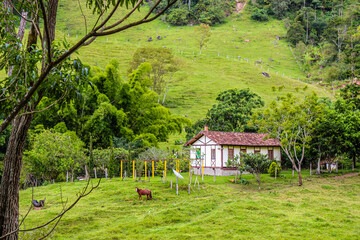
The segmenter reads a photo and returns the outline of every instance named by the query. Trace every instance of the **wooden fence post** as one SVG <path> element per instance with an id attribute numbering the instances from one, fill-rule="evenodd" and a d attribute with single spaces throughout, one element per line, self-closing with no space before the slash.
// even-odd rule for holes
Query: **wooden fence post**
<path id="1" fill-rule="evenodd" d="M 94 171 L 95 179 L 97 178 L 97 174 L 96 167 L 94 167 Z"/>
<path id="2" fill-rule="evenodd" d="M 121 159 L 121 178 L 123 178 L 123 161 Z"/>
<path id="3" fill-rule="evenodd" d="M 176 194 L 179 195 L 178 190 L 178 176 L 176 179 Z"/>
<path id="4" fill-rule="evenodd" d="M 135 179 L 136 181 L 135 174 L 135 161 L 133 161 L 133 179 Z"/>

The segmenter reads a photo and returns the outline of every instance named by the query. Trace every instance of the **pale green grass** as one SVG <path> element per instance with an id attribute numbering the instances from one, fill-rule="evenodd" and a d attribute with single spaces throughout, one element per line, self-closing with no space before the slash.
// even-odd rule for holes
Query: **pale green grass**
<path id="1" fill-rule="evenodd" d="M 212 27 L 212 35 L 207 47 L 200 56 L 197 40 L 196 26 L 189 26 L 177 27 L 171 26 L 159 20 L 127 30 L 115 35 L 99 38 L 92 44 L 79 50 L 80 58 L 90 64 L 105 67 L 110 59 L 117 58 L 120 62 L 121 75 L 126 79 L 127 70 L 133 54 L 139 46 L 167 47 L 172 49 L 174 54 L 185 61 L 186 65 L 176 76 L 182 76 L 186 79 L 179 82 L 169 91 L 166 106 L 170 108 L 175 115 L 186 115 L 192 120 L 202 119 L 210 107 L 215 103 L 215 99 L 219 92 L 233 88 L 249 88 L 261 96 L 267 104 L 278 95 L 271 91 L 271 87 L 284 85 L 285 89 L 281 94 L 291 92 L 300 96 L 305 93 L 295 91 L 295 88 L 309 87 L 308 92 L 315 91 L 321 96 L 331 97 L 328 92 L 320 88 L 297 81 L 298 77 L 303 80 L 304 76 L 297 65 L 285 41 L 278 41 L 279 45 L 272 43 L 276 36 L 283 36 L 287 33 L 281 21 L 273 20 L 266 23 L 257 22 L 250 20 L 248 13 L 230 16 L 227 23 Z M 72 42 L 76 41 L 85 28 L 84 21 L 77 7 L 78 3 L 74 1 L 64 1 L 59 13 L 58 29 Z M 272 77 L 268 79 L 261 75 L 262 70 L 268 72 Z M 95 18 L 87 18 L 87 24 L 89 30 Z M 133 19 L 138 19 L 144 11 L 136 12 Z M 260 59 L 265 62 L 261 65 L 255 65 L 253 62 Z M 146 41 L 151 36 L 155 41 L 151 42 Z M 162 36 L 162 40 L 156 40 L 157 35 Z M 90 11 L 83 7 L 84 12 Z M 240 55 L 242 60 L 237 60 Z M 250 42 L 244 42 L 245 38 Z M 249 62 L 243 60 L 245 57 Z"/>
<path id="2" fill-rule="evenodd" d="M 187 173 L 182 173 L 186 180 L 180 180 L 180 195 L 176 195 L 175 189 L 170 189 L 170 179 L 175 180 L 174 176 L 169 175 L 166 184 L 162 184 L 159 177 L 143 183 L 135 182 L 131 179 L 125 182 L 117 178 L 107 181 L 103 180 L 99 188 L 78 203 L 79 204 L 65 216 L 49 239 L 206 239 L 357 239 L 360 233 L 359 223 L 360 219 L 360 176 L 341 179 L 334 179 L 327 177 L 311 177 L 304 171 L 304 185 L 300 187 L 296 185 L 297 177 L 292 177 L 290 172 L 286 172 L 282 178 L 274 179 L 264 174 L 262 178 L 263 183 L 261 192 L 257 190 L 257 185 L 252 175 L 244 176 L 250 181 L 249 185 L 234 184 L 227 181 L 232 177 L 216 177 L 216 183 L 212 183 L 213 176 L 206 176 L 203 182 L 200 177 L 200 191 L 195 187 L 191 195 L 187 194 Z M 46 222 L 50 218 L 55 216 L 61 210 L 60 193 L 60 185 L 62 190 L 64 199 L 69 199 L 70 204 L 75 198 L 75 193 L 85 186 L 84 181 L 75 183 L 59 183 L 34 189 L 35 200 L 46 196 L 46 207 L 41 210 L 31 212 L 26 223 L 27 228 Z M 139 201 L 137 194 L 134 190 L 135 186 L 152 189 L 153 195 L 153 201 Z M 20 192 L 20 213 L 25 213 L 31 200 L 31 189 Z M 35 233 L 27 239 L 34 238 L 39 233 Z"/>

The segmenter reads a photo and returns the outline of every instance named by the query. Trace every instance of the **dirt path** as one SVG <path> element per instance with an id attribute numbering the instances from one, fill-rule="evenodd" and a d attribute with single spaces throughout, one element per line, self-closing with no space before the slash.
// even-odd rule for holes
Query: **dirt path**
<path id="1" fill-rule="evenodd" d="M 236 12 L 238 13 L 242 12 L 245 7 L 247 3 L 246 1 L 242 0 L 236 0 Z"/>
<path id="2" fill-rule="evenodd" d="M 360 173 L 358 172 L 354 172 L 356 173 L 350 173 L 339 176 L 332 177 L 332 179 L 337 179 L 335 180 L 342 179 L 349 177 L 352 177 L 360 175 Z"/>

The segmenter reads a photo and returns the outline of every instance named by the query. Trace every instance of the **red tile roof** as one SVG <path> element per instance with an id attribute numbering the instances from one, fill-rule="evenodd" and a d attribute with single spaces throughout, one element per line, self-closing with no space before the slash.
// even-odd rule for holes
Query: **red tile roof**
<path id="1" fill-rule="evenodd" d="M 206 136 L 212 140 L 217 144 L 222 145 L 247 146 L 281 146 L 280 141 L 276 139 L 264 139 L 269 135 L 265 133 L 250 133 L 230 132 L 208 131 L 202 131 L 193 138 L 186 143 L 185 146 L 191 145 L 192 144 L 203 136 Z"/>

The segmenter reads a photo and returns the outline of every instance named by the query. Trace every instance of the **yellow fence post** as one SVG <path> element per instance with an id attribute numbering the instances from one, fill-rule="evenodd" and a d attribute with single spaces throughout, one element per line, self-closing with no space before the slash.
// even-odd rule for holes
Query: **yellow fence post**
<path id="1" fill-rule="evenodd" d="M 133 161 L 133 179 L 135 179 L 135 161 Z"/>
<path id="2" fill-rule="evenodd" d="M 145 161 L 145 182 L 147 179 L 147 161 Z"/>
<path id="3" fill-rule="evenodd" d="M 191 159 L 189 159 L 189 178 L 191 175 Z"/>
<path id="4" fill-rule="evenodd" d="M 123 176 L 123 161 L 121 159 L 121 179 Z"/>
<path id="5" fill-rule="evenodd" d="M 152 161 L 152 176 L 154 179 L 154 161 Z"/>
<path id="6" fill-rule="evenodd" d="M 167 166 L 166 168 L 167 162 L 165 159 L 165 164 L 164 168 L 165 178 L 166 180 L 166 172 Z"/>

